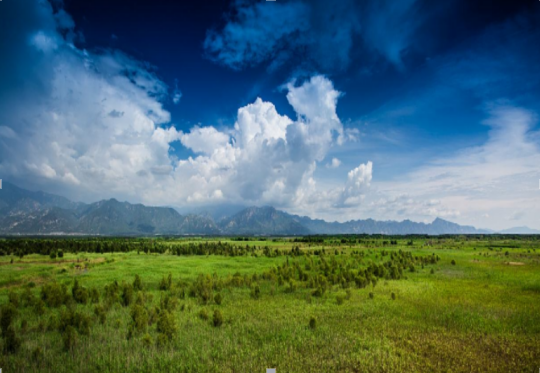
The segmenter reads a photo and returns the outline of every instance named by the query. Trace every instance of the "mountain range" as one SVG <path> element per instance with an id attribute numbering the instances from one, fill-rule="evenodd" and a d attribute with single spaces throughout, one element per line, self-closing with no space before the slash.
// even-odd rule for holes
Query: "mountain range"
<path id="1" fill-rule="evenodd" d="M 221 219 L 215 220 L 209 213 L 189 214 L 181 214 L 171 207 L 152 207 L 110 199 L 88 204 L 71 201 L 63 197 L 41 192 L 28 191 L 5 181 L 0 192 L 0 235 L 44 235 L 59 234 L 100 235 L 287 235 L 331 234 L 385 234 L 389 235 L 426 234 L 432 235 L 494 233 L 489 231 L 477 229 L 471 226 L 463 226 L 438 218 L 429 224 L 415 222 L 408 220 L 400 221 L 354 220 L 342 223 L 336 222 L 328 222 L 303 216 L 292 215 L 269 206 L 237 209 L 230 216 L 220 211 Z M 516 228 L 516 233 L 538 233 L 525 227 Z M 506 233 L 514 233 L 511 229 Z"/>

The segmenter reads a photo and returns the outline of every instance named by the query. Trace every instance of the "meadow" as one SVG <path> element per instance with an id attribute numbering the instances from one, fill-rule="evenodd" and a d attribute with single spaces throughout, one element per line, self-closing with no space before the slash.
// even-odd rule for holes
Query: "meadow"
<path id="1" fill-rule="evenodd" d="M 540 236 L 455 236 L 423 237 L 347 236 L 333 237 L 317 236 L 300 238 L 208 238 L 200 237 L 140 238 L 0 238 L 0 305 L 1 343 L 0 369 L 4 372 L 263 372 L 269 367 L 281 372 L 535 372 L 540 368 Z"/>

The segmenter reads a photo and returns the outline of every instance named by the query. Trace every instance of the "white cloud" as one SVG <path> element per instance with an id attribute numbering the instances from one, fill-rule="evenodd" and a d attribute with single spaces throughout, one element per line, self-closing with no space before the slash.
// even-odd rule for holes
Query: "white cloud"
<path id="1" fill-rule="evenodd" d="M 329 204 L 338 205 L 341 193 L 346 189 L 348 198 L 355 198 L 360 189 L 355 186 L 363 176 L 357 175 L 343 187 L 325 191 L 319 189 L 313 175 L 319 163 L 327 156 L 328 150 L 348 138 L 335 110 L 340 93 L 325 76 L 315 76 L 302 83 L 292 82 L 286 86 L 287 98 L 297 115 L 294 120 L 278 113 L 274 105 L 260 99 L 239 109 L 234 127 L 219 129 L 212 126 L 197 126 L 186 132 L 179 131 L 170 125 L 170 115 L 160 103 L 169 99 L 167 86 L 154 75 L 150 66 L 115 50 L 96 52 L 77 49 L 65 35 L 72 33 L 73 24 L 65 13 L 54 13 L 49 4 L 24 0 L 30 5 L 39 7 L 42 20 L 36 32 L 36 25 L 32 25 L 33 37 L 20 49 L 19 62 L 36 75 L 22 78 L 26 82 L 9 91 L 10 99 L 0 103 L 0 171 L 6 179 L 88 201 L 113 197 L 150 204 L 187 205 L 223 202 L 269 204 L 284 208 L 298 207 L 305 210 L 325 194 Z M 178 159 L 170 153 L 170 143 L 178 141 L 198 155 L 185 159 Z M 173 103 L 179 90 L 172 92 Z"/>
<path id="2" fill-rule="evenodd" d="M 326 167 L 329 168 L 337 168 L 341 165 L 341 161 L 337 158 L 332 158 L 331 162 L 327 163 Z"/>

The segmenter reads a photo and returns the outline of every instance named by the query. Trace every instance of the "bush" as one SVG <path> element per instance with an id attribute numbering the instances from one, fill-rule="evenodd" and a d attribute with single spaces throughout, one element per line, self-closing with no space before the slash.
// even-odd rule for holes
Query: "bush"
<path id="1" fill-rule="evenodd" d="M 374 299 L 374 293 L 372 292 L 369 293 L 369 298 L 372 299 Z"/>
<path id="2" fill-rule="evenodd" d="M 99 303 L 100 295 L 99 296 L 99 291 L 95 288 L 91 288 L 89 293 L 90 301 L 95 304 L 95 303 Z"/>
<path id="3" fill-rule="evenodd" d="M 394 300 L 396 299 L 396 297 L 395 293 L 392 292 L 391 295 L 391 299 Z"/>
<path id="4" fill-rule="evenodd" d="M 201 309 L 199 312 L 199 317 L 203 320 L 208 320 L 209 316 L 207 311 L 205 310 L 207 309 Z"/>
<path id="5" fill-rule="evenodd" d="M 76 311 L 74 308 L 68 308 L 61 311 L 58 326 L 58 330 L 63 333 L 64 333 L 71 327 L 77 330 L 81 334 L 85 335 L 89 335 L 91 326 L 91 320 L 89 316 L 81 312 Z"/>
<path id="6" fill-rule="evenodd" d="M 214 301 L 217 305 L 221 305 L 222 303 L 222 297 L 220 293 L 217 293 L 214 297 Z"/>
<path id="7" fill-rule="evenodd" d="M 345 299 L 344 296 L 338 295 L 336 298 L 336 302 L 338 305 L 342 305 L 343 304 Z"/>
<path id="8" fill-rule="evenodd" d="M 20 299 L 19 294 L 13 290 L 11 288 L 8 293 L 8 302 L 14 306 L 15 307 L 19 307 Z"/>
<path id="9" fill-rule="evenodd" d="M 435 272 L 433 268 L 430 270 L 430 274 L 435 274 Z"/>
<path id="10" fill-rule="evenodd" d="M 147 333 L 142 337 L 142 340 L 143 344 L 147 347 L 151 346 L 152 342 L 152 340 L 151 336 Z"/>
<path id="11" fill-rule="evenodd" d="M 63 304 L 65 304 L 69 296 L 68 297 L 67 291 L 67 287 L 63 284 L 59 284 L 55 282 L 50 283 L 46 284 L 42 287 L 41 292 L 41 298 L 45 303 L 49 307 L 58 307 Z"/>
<path id="12" fill-rule="evenodd" d="M 309 321 L 309 328 L 313 330 L 314 329 L 316 329 L 317 323 L 315 317 L 312 316 Z"/>
<path id="13" fill-rule="evenodd" d="M 136 273 L 135 278 L 133 284 L 133 289 L 136 291 L 141 291 L 143 288 L 141 279 L 139 275 L 137 274 Z"/>
<path id="14" fill-rule="evenodd" d="M 133 286 L 129 284 L 123 284 L 121 298 L 121 302 L 123 306 L 129 306 L 133 301 L 134 294 L 133 293 Z"/>
<path id="15" fill-rule="evenodd" d="M 76 279 L 73 286 L 72 291 L 72 295 L 74 300 L 78 303 L 82 304 L 86 304 L 88 301 L 89 296 L 86 288 L 80 286 L 77 279 Z"/>
<path id="16" fill-rule="evenodd" d="M 51 251 L 49 255 L 51 260 L 52 258 L 53 260 L 56 259 L 57 256 L 56 251 L 52 250 L 54 251 Z"/>
<path id="17" fill-rule="evenodd" d="M 37 346 L 32 352 L 32 360 L 38 364 L 39 364 L 42 362 L 43 358 L 43 352 L 41 347 Z"/>
<path id="18" fill-rule="evenodd" d="M 1 309 L 0 324 L 2 335 L 5 335 L 10 327 L 11 327 L 13 320 L 16 318 L 17 314 L 17 310 L 16 308 L 13 304 L 9 303 L 8 304 L 4 304 Z"/>
<path id="19" fill-rule="evenodd" d="M 44 300 L 38 299 L 34 304 L 34 312 L 39 316 L 43 315 L 45 312 L 45 303 L 42 301 Z"/>
<path id="20" fill-rule="evenodd" d="M 99 305 L 96 305 L 94 308 L 94 313 L 98 319 L 100 323 L 101 324 L 105 324 L 106 320 L 106 312 L 103 306 Z"/>
<path id="21" fill-rule="evenodd" d="M 77 342 L 77 334 L 75 329 L 73 326 L 69 325 L 62 334 L 62 337 L 65 351 L 71 351 L 75 346 Z"/>
<path id="22" fill-rule="evenodd" d="M 260 296 L 260 289 L 259 285 L 253 285 L 251 289 L 251 294 L 250 294 L 253 299 L 258 299 Z"/>
<path id="23" fill-rule="evenodd" d="M 456 264 L 455 260 L 452 260 L 451 263 L 452 265 L 456 265 Z"/>
<path id="24" fill-rule="evenodd" d="M 59 258 L 63 258 L 64 254 L 62 250 L 58 250 L 58 253 L 57 254 Z"/>
<path id="25" fill-rule="evenodd" d="M 132 323 L 133 324 L 131 324 L 135 331 L 140 332 L 141 332 L 145 331 L 149 321 L 148 314 L 146 310 L 143 306 L 139 305 L 134 305 L 131 311 Z"/>
<path id="26" fill-rule="evenodd" d="M 172 340 L 174 336 L 175 336 L 177 332 L 177 328 L 175 318 L 174 320 L 174 315 L 167 311 L 162 311 L 160 315 L 159 319 L 157 323 L 157 330 L 160 334 L 165 336 L 168 340 Z"/>
<path id="27" fill-rule="evenodd" d="M 223 316 L 220 310 L 214 310 L 213 317 L 213 323 L 214 327 L 218 327 L 222 325 L 223 323 Z"/>
<path id="28" fill-rule="evenodd" d="M 9 326 L 6 331 L 3 331 L 4 341 L 4 352 L 7 353 L 16 353 L 18 350 L 21 344 L 21 340 L 20 339 L 16 334 L 14 329 L 13 326 Z"/>
<path id="29" fill-rule="evenodd" d="M 352 295 L 352 293 L 350 289 L 348 289 L 346 290 L 346 294 L 345 298 L 346 300 L 350 300 L 350 299 Z"/>
<path id="30" fill-rule="evenodd" d="M 167 278 L 164 276 L 160 282 L 159 285 L 159 290 L 170 290 L 172 285 L 172 274 L 169 274 Z"/>
<path id="31" fill-rule="evenodd" d="M 27 286 L 21 295 L 20 299 L 23 305 L 23 306 L 30 307 L 34 305 L 36 301 L 36 298 L 29 287 L 28 288 Z"/>

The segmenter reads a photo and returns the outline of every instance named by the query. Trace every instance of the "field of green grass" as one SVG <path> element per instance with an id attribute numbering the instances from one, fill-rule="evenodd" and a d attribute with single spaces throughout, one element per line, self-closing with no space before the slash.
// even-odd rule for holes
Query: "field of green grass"
<path id="1" fill-rule="evenodd" d="M 38 254 L 19 255 L 10 252 L 0 257 L 0 298 L 2 330 L 0 368 L 5 372 L 262 372 L 269 368 L 282 372 L 538 372 L 540 365 L 540 239 L 533 237 L 519 238 L 455 237 L 399 239 L 391 245 L 388 238 L 367 238 L 343 241 L 328 237 L 322 242 L 295 242 L 291 239 L 240 242 L 215 239 L 169 239 L 164 253 L 135 251 L 109 253 L 65 252 L 62 258 Z M 208 241 L 250 248 L 241 255 L 175 255 L 174 248 L 192 243 L 203 244 Z M 143 286 L 135 281 L 137 275 Z"/>

